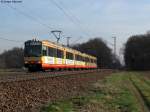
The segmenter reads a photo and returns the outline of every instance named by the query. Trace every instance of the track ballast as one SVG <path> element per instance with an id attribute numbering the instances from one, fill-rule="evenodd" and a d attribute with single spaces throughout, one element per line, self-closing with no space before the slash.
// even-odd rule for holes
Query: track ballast
<path id="1" fill-rule="evenodd" d="M 46 78 L 57 77 L 69 75 L 78 74 L 90 73 L 104 71 L 109 71 L 104 69 L 103 70 L 101 69 L 97 69 L 95 70 L 88 70 L 72 71 L 55 71 L 39 72 L 6 72 L 0 73 L 1 74 L 0 77 L 0 83 L 5 82 L 10 82 L 19 81 L 34 80 L 42 78 Z"/>

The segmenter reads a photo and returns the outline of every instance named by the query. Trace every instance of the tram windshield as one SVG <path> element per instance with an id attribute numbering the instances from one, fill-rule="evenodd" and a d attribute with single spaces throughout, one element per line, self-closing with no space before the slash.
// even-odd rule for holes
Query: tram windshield
<path id="1" fill-rule="evenodd" d="M 29 43 L 25 43 L 25 48 L 24 53 L 25 57 L 40 57 L 42 52 L 41 53 L 42 49 L 42 46 L 40 42 L 39 43 L 35 42 L 34 43 L 32 42 L 27 42 Z"/>

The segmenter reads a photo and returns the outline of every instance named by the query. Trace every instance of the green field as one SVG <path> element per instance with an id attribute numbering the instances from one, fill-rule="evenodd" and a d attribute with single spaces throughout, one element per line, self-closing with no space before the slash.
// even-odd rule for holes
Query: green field
<path id="1" fill-rule="evenodd" d="M 150 102 L 150 81 L 145 75 L 144 77 L 144 72 L 139 72 L 141 73 L 135 72 L 121 72 L 119 73 L 115 73 L 102 80 L 100 80 L 96 83 L 93 84 L 89 89 L 88 95 L 84 96 L 80 96 L 73 98 L 69 99 L 65 99 L 65 100 L 53 103 L 48 104 L 48 105 L 41 108 L 41 112 L 149 112 Z"/>

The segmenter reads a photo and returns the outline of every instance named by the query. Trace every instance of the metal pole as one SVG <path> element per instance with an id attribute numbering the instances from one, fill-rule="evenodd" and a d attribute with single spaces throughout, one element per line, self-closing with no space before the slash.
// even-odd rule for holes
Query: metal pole
<path id="1" fill-rule="evenodd" d="M 111 37 L 114 38 L 114 55 L 116 59 L 116 37 Z"/>
<path id="2" fill-rule="evenodd" d="M 116 70 L 116 37 L 111 37 L 114 38 L 114 61 L 113 64 L 114 62 L 114 67 Z"/>
<path id="3" fill-rule="evenodd" d="M 67 39 L 67 47 L 69 47 L 69 40 L 72 38 L 70 37 L 66 37 Z"/>

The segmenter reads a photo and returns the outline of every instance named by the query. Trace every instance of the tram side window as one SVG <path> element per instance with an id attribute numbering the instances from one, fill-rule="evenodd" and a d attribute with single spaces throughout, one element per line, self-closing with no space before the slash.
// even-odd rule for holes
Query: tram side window
<path id="1" fill-rule="evenodd" d="M 48 55 L 52 57 L 55 57 L 56 55 L 56 49 L 54 48 L 49 47 L 48 50 Z"/>
<path id="2" fill-rule="evenodd" d="M 69 52 L 66 52 L 66 59 L 70 59 L 73 60 L 73 54 Z"/>
<path id="3" fill-rule="evenodd" d="M 89 57 L 89 62 L 92 63 L 92 59 L 90 58 Z"/>
<path id="4" fill-rule="evenodd" d="M 89 57 L 89 63 L 91 63 L 91 59 Z"/>
<path id="5" fill-rule="evenodd" d="M 88 58 L 88 62 L 90 63 L 90 58 Z"/>
<path id="6" fill-rule="evenodd" d="M 78 61 L 81 61 L 81 56 L 79 54 L 78 59 Z"/>
<path id="7" fill-rule="evenodd" d="M 57 49 L 57 57 L 60 58 L 64 58 L 64 52 L 61 50 Z"/>
<path id="8" fill-rule="evenodd" d="M 85 61 L 85 57 L 83 55 L 82 57 L 82 61 L 84 62 Z"/>
<path id="9" fill-rule="evenodd" d="M 87 58 L 87 62 L 90 62 L 90 58 Z"/>
<path id="10" fill-rule="evenodd" d="M 88 58 L 86 56 L 85 58 L 85 62 L 88 62 Z"/>
<path id="11" fill-rule="evenodd" d="M 93 63 L 96 63 L 96 60 L 94 58 Z"/>
<path id="12" fill-rule="evenodd" d="M 75 55 L 75 60 L 78 61 L 79 61 L 79 55 Z"/>
<path id="13" fill-rule="evenodd" d="M 77 55 L 75 55 L 75 59 L 77 62 Z"/>
<path id="14" fill-rule="evenodd" d="M 75 58 L 77 61 L 82 61 L 83 59 L 83 57 L 79 55 L 76 55 Z"/>
<path id="15" fill-rule="evenodd" d="M 79 56 L 79 60 L 82 61 L 82 56 Z"/>
<path id="16" fill-rule="evenodd" d="M 79 55 L 79 61 L 82 61 L 82 56 Z"/>
<path id="17" fill-rule="evenodd" d="M 95 63 L 94 60 L 95 59 L 92 59 L 92 63 Z"/>
<path id="18" fill-rule="evenodd" d="M 45 46 L 42 47 L 42 52 L 43 56 L 47 56 L 47 47 Z"/>
<path id="19" fill-rule="evenodd" d="M 94 63 L 97 63 L 96 59 L 95 61 L 94 59 Z"/>
<path id="20" fill-rule="evenodd" d="M 91 59 L 91 63 L 94 63 L 94 59 Z"/>
<path id="21" fill-rule="evenodd" d="M 83 55 L 82 60 L 84 63 L 85 61 L 85 57 Z"/>

